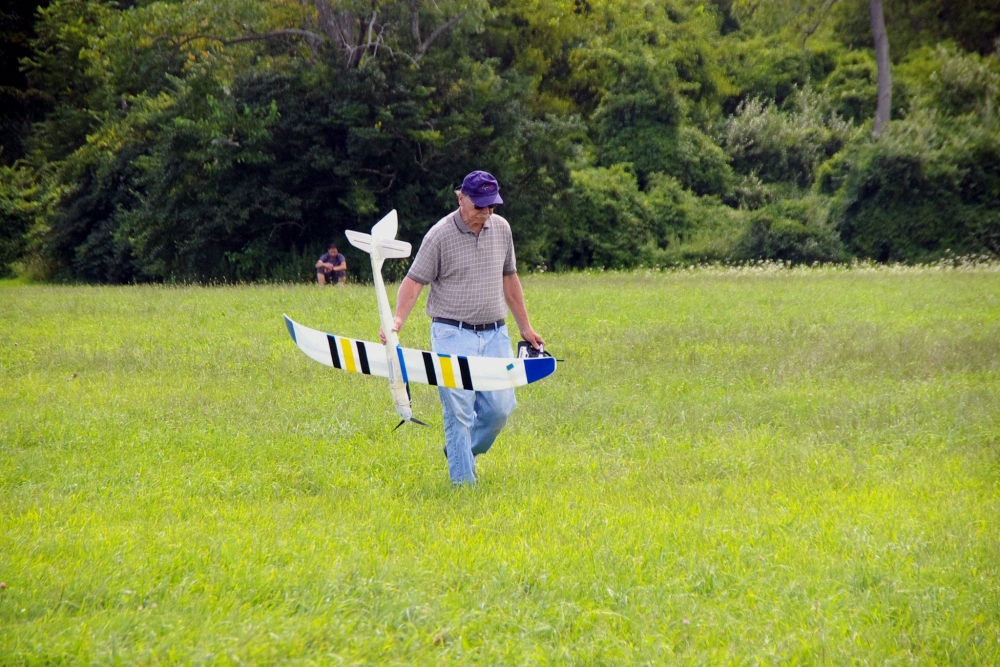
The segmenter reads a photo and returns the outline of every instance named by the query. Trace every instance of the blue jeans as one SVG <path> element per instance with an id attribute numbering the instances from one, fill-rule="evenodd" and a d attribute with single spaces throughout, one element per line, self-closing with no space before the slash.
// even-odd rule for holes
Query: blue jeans
<path id="1" fill-rule="evenodd" d="M 457 484 L 475 482 L 474 463 L 475 457 L 488 451 L 506 424 L 508 416 L 517 404 L 513 389 L 483 392 L 439 387 L 445 433 L 445 448 L 451 480 Z M 510 358 L 513 354 L 506 325 L 498 329 L 479 332 L 439 323 L 431 323 L 432 351 L 440 354 Z"/>

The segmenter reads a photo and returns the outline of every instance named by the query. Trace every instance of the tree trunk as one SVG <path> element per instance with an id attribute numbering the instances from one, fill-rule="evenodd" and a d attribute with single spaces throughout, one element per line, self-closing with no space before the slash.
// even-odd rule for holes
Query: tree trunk
<path id="1" fill-rule="evenodd" d="M 891 105 L 891 81 L 889 51 L 889 44 L 884 19 L 882 0 L 869 0 L 870 8 L 871 22 L 873 33 L 877 66 L 877 106 L 875 120 L 872 133 L 875 138 L 880 137 L 889 121 Z"/>

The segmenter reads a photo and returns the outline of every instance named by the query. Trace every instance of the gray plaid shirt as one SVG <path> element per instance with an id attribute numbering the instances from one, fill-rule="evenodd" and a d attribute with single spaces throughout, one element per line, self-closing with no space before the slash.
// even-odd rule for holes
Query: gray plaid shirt
<path id="1" fill-rule="evenodd" d="M 427 316 L 447 318 L 473 324 L 484 324 L 507 318 L 507 307 L 503 292 L 503 277 L 517 272 L 510 225 L 503 217 L 493 214 L 484 225 L 478 237 L 464 224 L 457 210 L 436 223 L 426 234 L 407 274 L 414 281 L 430 286 L 426 309 Z"/>

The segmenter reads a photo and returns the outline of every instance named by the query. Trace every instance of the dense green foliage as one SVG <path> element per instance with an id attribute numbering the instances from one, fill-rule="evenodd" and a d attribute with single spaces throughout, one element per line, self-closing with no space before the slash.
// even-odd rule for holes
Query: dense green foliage
<path id="1" fill-rule="evenodd" d="M 916 98 L 908 117 L 891 125 L 888 135 L 878 144 L 862 143 L 851 145 L 823 167 L 820 190 L 834 195 L 833 216 L 853 252 L 883 260 L 903 260 L 937 255 L 947 250 L 956 253 L 1000 252 L 1000 129 L 995 112 L 1000 76 L 977 57 L 958 56 L 942 48 L 926 56 L 935 66 L 927 88 Z"/>
<path id="2" fill-rule="evenodd" d="M 0 165 L 11 165 L 25 154 L 25 140 L 30 130 L 31 121 L 41 120 L 45 110 L 45 102 L 41 95 L 29 85 L 25 75 L 20 68 L 20 60 L 32 54 L 34 12 L 39 5 L 48 4 L 37 0 L 6 0 L 0 11 Z M 4 258 L 0 257 L 0 268 L 5 264 Z"/>
<path id="3" fill-rule="evenodd" d="M 25 27 L 26 5 L 5 16 L 6 58 L 21 57 L 22 78 L 13 77 L 0 92 L 20 101 L 4 113 L 0 179 L 0 274 L 14 270 L 35 278 L 119 283 L 170 280 L 307 279 L 324 245 L 350 229 L 365 229 L 392 207 L 400 210 L 401 237 L 417 243 L 425 230 L 454 205 L 452 191 L 470 169 L 489 169 L 501 182 L 523 267 L 620 267 L 719 260 L 835 261 L 851 256 L 918 262 L 951 253 L 997 253 L 1000 233 L 997 151 L 1000 9 L 991 0 L 885 0 L 893 61 L 893 122 L 878 142 L 869 136 L 877 92 L 866 1 L 856 0 L 541 2 L 530 0 L 467 3 L 237 0 L 115 3 L 92 0 L 59 0 L 37 10 L 33 29 Z M 352 274 L 365 278 L 364 259 L 346 249 Z"/>

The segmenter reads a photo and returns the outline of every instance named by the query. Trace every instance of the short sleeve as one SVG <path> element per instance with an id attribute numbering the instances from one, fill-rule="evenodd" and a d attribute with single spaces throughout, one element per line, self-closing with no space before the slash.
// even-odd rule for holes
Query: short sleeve
<path id="1" fill-rule="evenodd" d="M 516 265 L 516 261 L 514 247 L 510 231 L 508 226 L 507 237 L 507 250 L 503 267 L 503 275 L 506 276 L 514 274 L 517 272 Z"/>
<path id="2" fill-rule="evenodd" d="M 424 238 L 419 249 L 407 273 L 407 277 L 419 283 L 426 285 L 431 283 L 438 277 L 440 264 L 439 258 L 440 252 L 438 237 L 433 228 Z"/>

